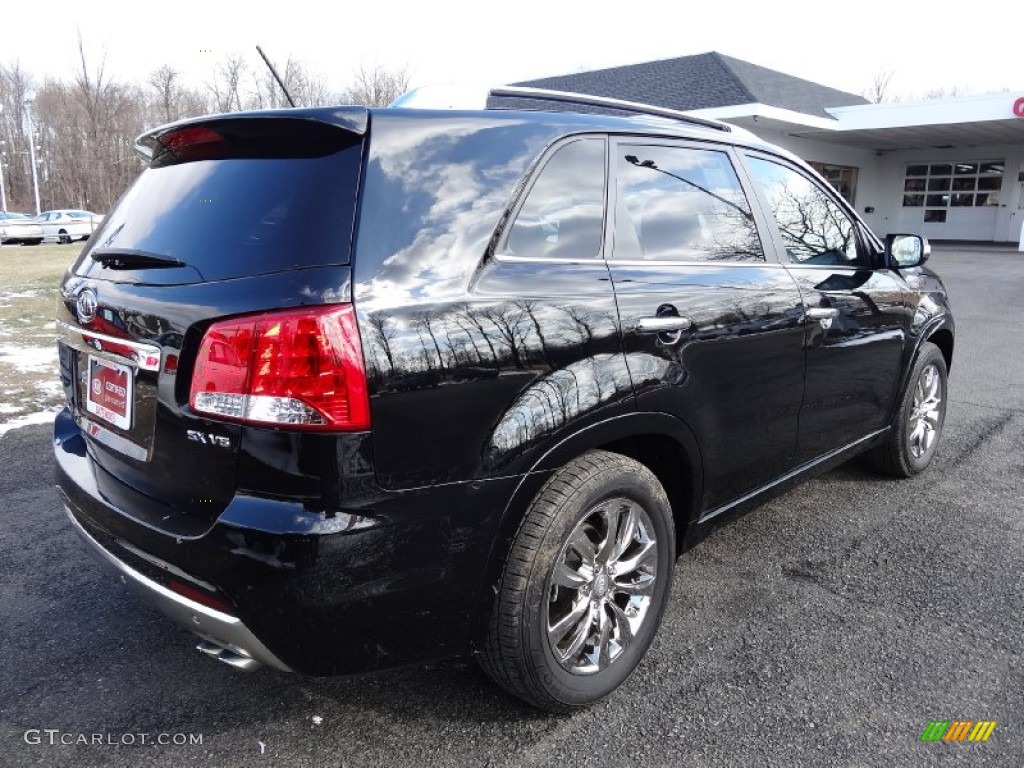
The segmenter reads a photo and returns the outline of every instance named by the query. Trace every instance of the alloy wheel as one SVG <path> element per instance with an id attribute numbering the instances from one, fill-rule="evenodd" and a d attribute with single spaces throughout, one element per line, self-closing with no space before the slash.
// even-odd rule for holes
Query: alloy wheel
<path id="1" fill-rule="evenodd" d="M 907 429 L 907 443 L 911 455 L 918 459 L 930 452 L 936 443 L 942 424 L 942 380 L 937 366 L 933 363 L 923 369 L 916 382 Z"/>
<path id="2" fill-rule="evenodd" d="M 549 577 L 546 630 L 549 648 L 561 667 L 572 674 L 589 675 L 602 671 L 618 659 L 637 635 L 650 610 L 657 576 L 658 554 L 653 524 L 647 512 L 633 500 L 618 497 L 603 502 L 589 511 L 576 525 L 562 548 Z"/>

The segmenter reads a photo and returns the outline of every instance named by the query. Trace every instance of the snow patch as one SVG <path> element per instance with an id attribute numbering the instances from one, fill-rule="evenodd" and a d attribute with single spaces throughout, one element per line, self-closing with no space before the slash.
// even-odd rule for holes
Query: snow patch
<path id="1" fill-rule="evenodd" d="M 4 363 L 13 367 L 21 373 L 44 373 L 53 371 L 57 364 L 57 351 L 55 346 L 22 346 L 11 344 L 0 344 L 0 363 Z"/>
<path id="2" fill-rule="evenodd" d="M 0 437 L 13 430 L 28 426 L 49 423 L 53 421 L 56 415 L 56 411 L 43 411 L 24 415 L 5 423 L 0 424 Z"/>
<path id="3" fill-rule="evenodd" d="M 38 392 L 45 397 L 49 398 L 54 397 L 60 397 L 63 393 L 63 386 L 59 380 L 48 380 L 35 382 L 35 386 Z"/>

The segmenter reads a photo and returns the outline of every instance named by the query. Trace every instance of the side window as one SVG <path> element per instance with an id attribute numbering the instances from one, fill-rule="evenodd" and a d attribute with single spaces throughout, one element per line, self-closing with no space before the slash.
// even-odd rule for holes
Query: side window
<path id="1" fill-rule="evenodd" d="M 763 261 L 764 254 L 750 208 L 728 155 L 722 151 L 636 144 L 618 145 L 616 153 L 617 193 L 615 224 L 615 259 L 720 261 Z"/>
<path id="2" fill-rule="evenodd" d="M 605 175 L 605 140 L 597 138 L 575 140 L 560 147 L 542 168 L 511 228 L 504 251 L 513 255 L 550 258 L 597 258 L 600 254 L 604 222 Z"/>
<path id="3" fill-rule="evenodd" d="M 789 259 L 796 263 L 823 265 L 868 266 L 868 258 L 859 256 L 854 224 L 847 215 L 821 188 L 806 177 L 789 168 L 759 157 L 749 157 L 749 166 L 755 181 L 765 194 L 780 231 Z"/>

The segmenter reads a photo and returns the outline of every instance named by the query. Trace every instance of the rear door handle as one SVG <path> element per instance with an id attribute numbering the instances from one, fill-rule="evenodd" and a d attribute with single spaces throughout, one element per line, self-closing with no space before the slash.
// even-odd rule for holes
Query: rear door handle
<path id="1" fill-rule="evenodd" d="M 637 319 L 635 323 L 635 331 L 639 334 L 649 334 L 679 332 L 687 330 L 692 327 L 692 323 L 689 318 L 677 316 L 659 316 L 657 317 L 646 317 Z"/>
<path id="2" fill-rule="evenodd" d="M 806 309 L 806 317 L 810 320 L 817 320 L 834 319 L 839 316 L 840 312 L 837 308 L 827 307 L 814 307 Z"/>

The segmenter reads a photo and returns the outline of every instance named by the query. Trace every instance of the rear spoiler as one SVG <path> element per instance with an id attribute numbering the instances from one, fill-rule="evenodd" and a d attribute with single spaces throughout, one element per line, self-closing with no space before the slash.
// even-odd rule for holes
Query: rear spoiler
<path id="1" fill-rule="evenodd" d="M 339 148 L 338 143 L 351 143 L 353 136 L 362 137 L 367 132 L 370 114 L 364 106 L 288 109 L 227 113 L 191 118 L 158 127 L 139 136 L 135 142 L 135 151 L 153 167 L 192 160 L 242 156 L 265 157 L 317 156 Z M 296 141 L 282 143 L 280 139 L 293 136 Z"/>

